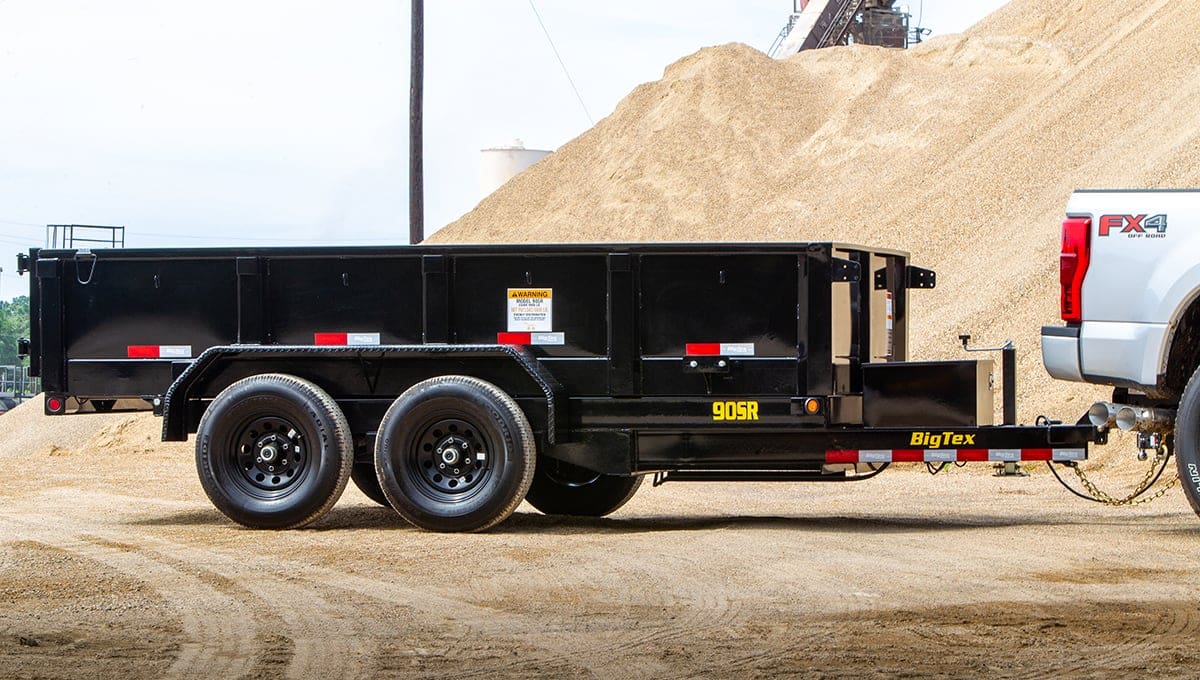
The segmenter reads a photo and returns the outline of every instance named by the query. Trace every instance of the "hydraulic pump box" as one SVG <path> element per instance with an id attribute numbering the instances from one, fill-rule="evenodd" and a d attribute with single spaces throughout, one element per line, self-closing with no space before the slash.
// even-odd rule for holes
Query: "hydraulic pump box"
<path id="1" fill-rule="evenodd" d="M 863 421 L 867 427 L 970 427 L 994 424 L 993 399 L 993 362 L 989 360 L 962 360 L 958 361 L 870 363 L 862 365 L 863 387 Z"/>

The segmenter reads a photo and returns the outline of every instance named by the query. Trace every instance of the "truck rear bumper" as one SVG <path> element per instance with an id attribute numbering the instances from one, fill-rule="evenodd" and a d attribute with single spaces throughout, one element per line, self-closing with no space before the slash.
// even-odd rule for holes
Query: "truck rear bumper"
<path id="1" fill-rule="evenodd" d="M 1048 373 L 1056 379 L 1075 381 L 1084 381 L 1080 366 L 1079 343 L 1080 327 L 1043 326 L 1041 336 L 1041 342 L 1043 363 Z"/>
<path id="2" fill-rule="evenodd" d="M 1042 330 L 1042 346 L 1043 362 L 1050 375 L 1058 379 L 1118 385 L 1139 386 L 1149 389 L 1157 385 L 1163 342 L 1166 330 L 1166 324 L 1091 321 L 1076 327 L 1045 326 Z"/>

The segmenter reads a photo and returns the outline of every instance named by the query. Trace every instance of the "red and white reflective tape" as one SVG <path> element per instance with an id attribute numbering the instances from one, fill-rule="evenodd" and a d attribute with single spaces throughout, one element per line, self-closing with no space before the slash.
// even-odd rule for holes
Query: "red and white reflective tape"
<path id="1" fill-rule="evenodd" d="M 132 345 L 127 347 L 127 358 L 149 359 L 172 358 L 192 358 L 192 347 L 189 345 Z"/>
<path id="2" fill-rule="evenodd" d="M 755 356 L 755 343 L 687 343 L 685 351 L 687 356 Z"/>
<path id="3" fill-rule="evenodd" d="M 523 346 L 534 345 L 565 345 L 565 334 L 561 332 L 498 332 L 497 337 L 497 344 L 504 345 L 519 345 Z"/>
<path id="4" fill-rule="evenodd" d="M 891 463 L 913 462 L 917 463 L 964 462 L 1015 462 L 1038 461 L 1080 461 L 1086 459 L 1086 449 L 1023 448 L 1025 449 L 903 449 L 881 450 L 826 450 L 826 464 Z"/>
<path id="5" fill-rule="evenodd" d="M 314 333 L 314 344 L 322 346 L 376 346 L 381 344 L 381 338 L 380 333 L 356 333 L 335 332 L 331 333 Z"/>

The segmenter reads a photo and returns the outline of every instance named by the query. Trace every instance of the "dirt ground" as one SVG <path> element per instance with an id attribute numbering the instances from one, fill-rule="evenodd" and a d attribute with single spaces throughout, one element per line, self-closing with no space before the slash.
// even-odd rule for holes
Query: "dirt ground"
<path id="1" fill-rule="evenodd" d="M 935 476 L 897 469 L 858 484 L 647 484 L 626 508 L 606 519 L 549 518 L 525 506 L 495 531 L 479 535 L 443 535 L 419 532 L 351 487 L 334 511 L 310 529 L 284 532 L 249 531 L 229 523 L 210 506 L 194 476 L 189 445 L 130 445 L 130 430 L 153 428 L 116 415 L 68 417 L 113 423 L 78 450 L 49 445 L 33 453 L 0 452 L 0 677 L 553 677 L 1002 677 L 1151 675 L 1183 678 L 1200 674 L 1198 572 L 1200 523 L 1176 489 L 1155 503 L 1132 509 L 1105 508 L 1070 497 L 1043 471 L 1026 478 L 998 478 L 956 469 Z M 1140 469 L 1130 454 L 1114 471 Z"/>

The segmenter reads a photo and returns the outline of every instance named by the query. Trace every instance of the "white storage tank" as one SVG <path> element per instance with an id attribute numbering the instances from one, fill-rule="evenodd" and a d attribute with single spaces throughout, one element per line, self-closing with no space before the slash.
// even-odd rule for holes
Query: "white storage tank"
<path id="1" fill-rule="evenodd" d="M 522 141 L 518 139 L 510 145 L 481 150 L 480 181 L 480 198 L 485 198 L 513 177 L 551 153 L 549 150 L 525 149 Z"/>

